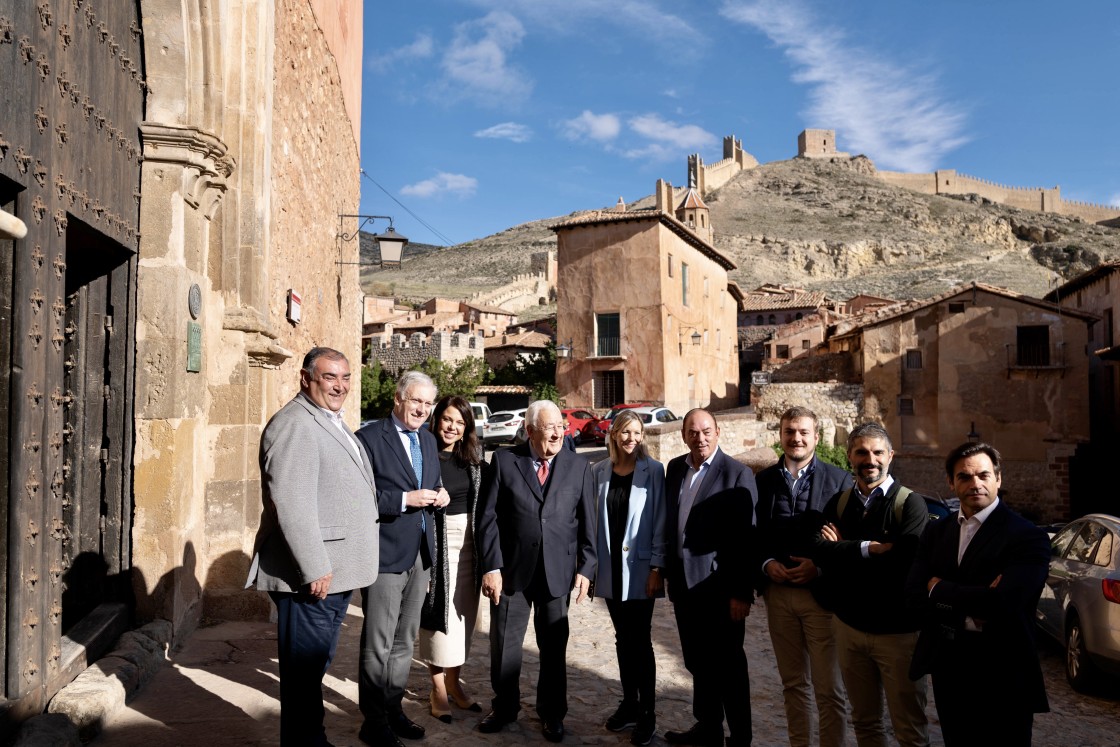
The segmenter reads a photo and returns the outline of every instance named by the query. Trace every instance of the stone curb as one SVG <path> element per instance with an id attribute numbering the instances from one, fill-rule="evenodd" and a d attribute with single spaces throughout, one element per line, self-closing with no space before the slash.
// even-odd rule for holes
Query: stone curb
<path id="1" fill-rule="evenodd" d="M 92 740 L 129 700 L 161 670 L 168 660 L 167 655 L 172 636 L 172 624 L 165 620 L 157 620 L 120 636 L 109 653 L 88 667 L 52 698 L 45 713 L 32 717 L 22 724 L 11 747 L 73 747 Z"/>

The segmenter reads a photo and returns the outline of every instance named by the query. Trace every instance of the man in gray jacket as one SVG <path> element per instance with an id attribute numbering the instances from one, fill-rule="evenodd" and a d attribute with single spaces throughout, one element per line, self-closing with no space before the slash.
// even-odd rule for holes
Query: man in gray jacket
<path id="1" fill-rule="evenodd" d="M 318 346 L 306 354 L 300 374 L 301 392 L 272 417 L 262 434 L 259 455 L 264 506 L 247 587 L 255 581 L 258 589 L 268 591 L 277 608 L 281 714 L 281 746 L 328 745 L 323 725 L 322 680 L 333 656 L 352 590 L 370 585 L 377 577 L 378 537 L 374 476 L 367 456 L 343 421 L 342 408 L 350 387 L 350 367 L 344 355 L 336 350 Z"/>

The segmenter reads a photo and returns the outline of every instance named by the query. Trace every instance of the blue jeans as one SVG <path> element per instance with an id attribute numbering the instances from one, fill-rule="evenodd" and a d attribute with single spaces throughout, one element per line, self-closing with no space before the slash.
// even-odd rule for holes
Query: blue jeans
<path id="1" fill-rule="evenodd" d="M 326 744 L 323 722 L 324 716 L 322 681 L 336 650 L 342 622 L 348 607 L 351 591 L 328 594 L 324 600 L 318 600 L 306 593 L 269 592 L 278 612 L 277 624 L 281 714 L 280 725 L 282 747 L 289 747 Z"/>

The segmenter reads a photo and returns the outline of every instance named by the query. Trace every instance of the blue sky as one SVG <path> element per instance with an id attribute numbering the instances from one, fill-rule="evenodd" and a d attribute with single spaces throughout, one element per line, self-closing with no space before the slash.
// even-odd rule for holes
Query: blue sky
<path id="1" fill-rule="evenodd" d="M 650 194 L 658 177 L 683 185 L 688 154 L 698 152 L 709 164 L 722 157 L 722 138 L 732 133 L 762 163 L 794 156 L 797 133 L 806 128 L 836 129 L 839 150 L 868 155 L 881 170 L 922 171 L 944 168 L 1016 187 L 1062 187 L 1062 198 L 1120 205 L 1120 22 L 1114 0 L 1053 1 L 875 0 L 841 3 L 818 0 L 613 0 L 423 0 L 365 4 L 362 142 L 362 213 L 393 215 L 396 229 L 418 243 L 466 242 L 530 220 L 612 205 L 621 196 L 629 202 Z"/>

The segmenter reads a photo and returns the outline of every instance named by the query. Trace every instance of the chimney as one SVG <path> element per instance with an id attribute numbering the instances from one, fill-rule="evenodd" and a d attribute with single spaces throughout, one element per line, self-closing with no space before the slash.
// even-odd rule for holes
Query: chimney
<path id="1" fill-rule="evenodd" d="M 674 209 L 672 196 L 673 192 L 671 184 L 662 179 L 658 179 L 655 186 L 655 209 L 664 213 L 673 214 Z"/>

